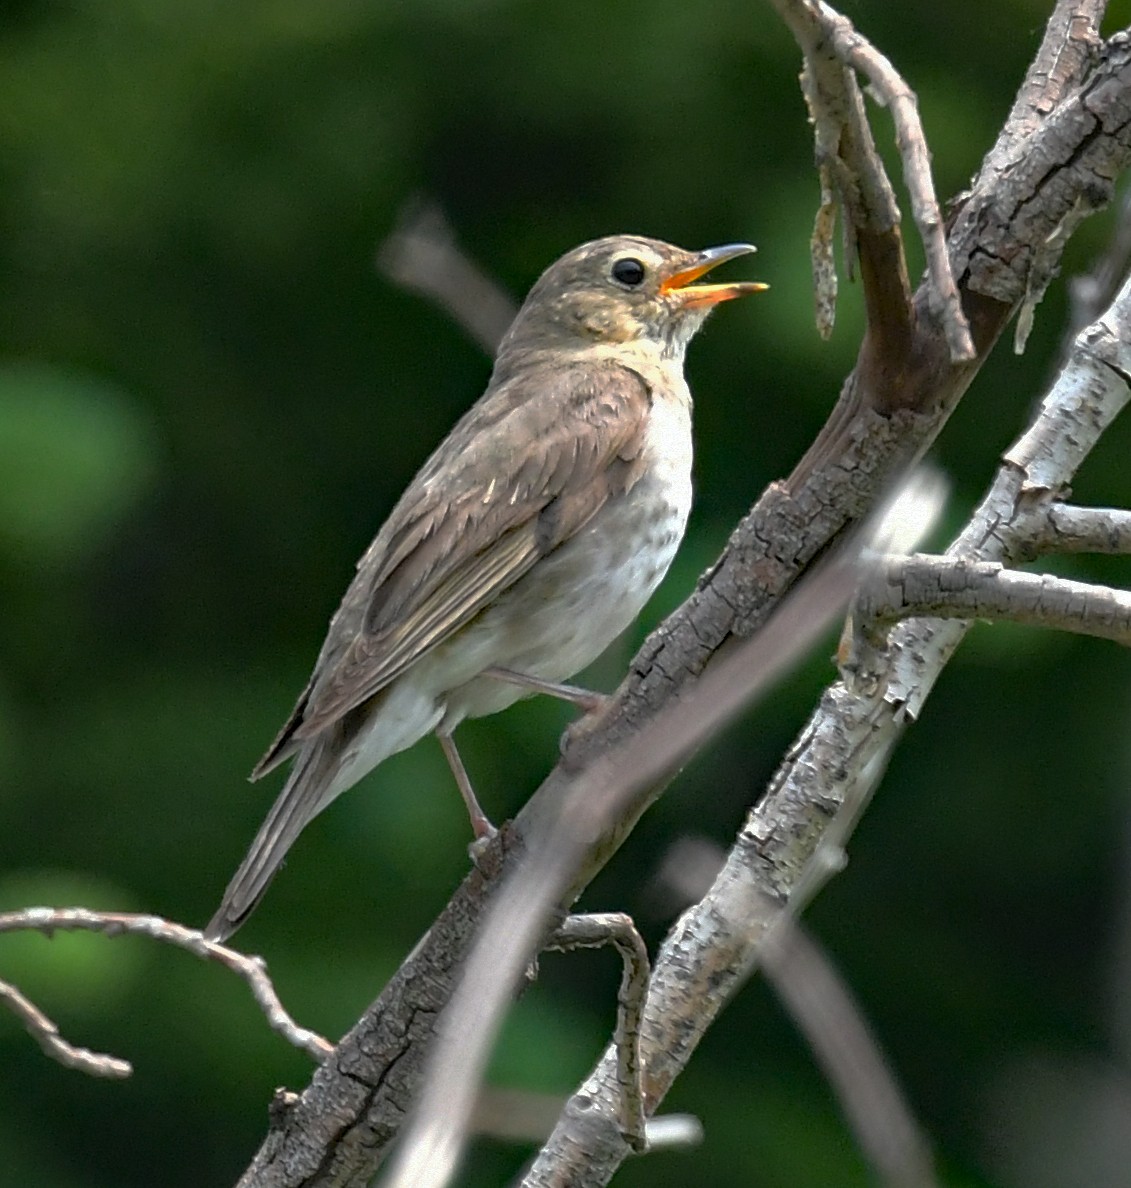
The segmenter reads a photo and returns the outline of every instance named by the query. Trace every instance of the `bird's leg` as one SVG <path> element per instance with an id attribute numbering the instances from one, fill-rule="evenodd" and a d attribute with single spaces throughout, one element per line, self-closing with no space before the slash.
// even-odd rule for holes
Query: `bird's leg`
<path id="1" fill-rule="evenodd" d="M 578 705 L 586 714 L 600 709 L 608 700 L 608 695 L 584 689 L 574 685 L 546 680 L 499 666 L 491 666 L 483 670 L 482 675 L 510 683 Z"/>
<path id="2" fill-rule="evenodd" d="M 463 763 L 450 732 L 437 727 L 436 734 L 453 774 L 467 810 L 475 839 L 472 849 L 479 843 L 485 842 L 495 836 L 496 830 L 480 806 Z"/>

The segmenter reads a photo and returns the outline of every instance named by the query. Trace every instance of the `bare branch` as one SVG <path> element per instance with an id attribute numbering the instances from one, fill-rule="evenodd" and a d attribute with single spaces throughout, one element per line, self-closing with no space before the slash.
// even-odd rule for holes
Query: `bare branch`
<path id="1" fill-rule="evenodd" d="M 1018 93 L 1006 124 L 1006 136 L 997 147 L 1020 144 L 1040 123 L 1084 78 L 1101 44 L 1100 24 L 1107 6 L 1107 0 L 1059 0 L 1047 25 L 1043 39 L 1025 80 Z M 1112 288 L 1103 304 L 1094 308 L 1087 322 L 1091 321 L 1115 294 Z"/>
<path id="2" fill-rule="evenodd" d="M 185 950 L 202 959 L 216 962 L 236 973 L 246 981 L 257 1004 L 263 1012 L 271 1028 L 318 1063 L 324 1061 L 335 1047 L 314 1032 L 298 1026 L 284 1009 L 267 974 L 266 966 L 261 957 L 244 955 L 224 945 L 206 940 L 199 930 L 191 929 L 156 916 L 92 911 L 84 908 L 59 908 L 33 907 L 14 912 L 0 913 L 0 932 L 39 931 L 50 937 L 55 931 L 90 931 L 113 937 L 126 934 L 143 935 Z M 99 1075 L 126 1076 L 131 1070 L 127 1062 L 117 1061 L 114 1071 L 98 1071 L 77 1061 L 67 1059 L 60 1062 Z M 6 995 L 5 1000 L 18 1011 L 19 1007 Z M 92 1057 L 96 1060 L 114 1061 L 113 1057 Z M 41 1016 L 52 1032 L 55 1026 Z M 43 1045 L 44 1040 L 40 1034 L 33 1031 Z M 92 1055 L 77 1049 L 83 1057 Z"/>
<path id="3" fill-rule="evenodd" d="M 822 195 L 811 242 L 818 331 L 827 338 L 833 327 L 837 286 L 833 244 L 837 203 L 843 211 L 847 269 L 851 278 L 859 256 L 871 349 L 897 367 L 908 351 L 914 335 L 914 311 L 902 242 L 899 208 L 873 139 L 856 77 L 839 57 L 808 0 L 772 0 L 803 51 L 805 64 L 800 81 L 814 131 L 816 160 Z"/>
<path id="4" fill-rule="evenodd" d="M 1022 511 L 1020 529 L 1024 535 L 1023 559 L 1046 554 L 1071 554 L 1080 553 L 1122 555 L 1131 554 L 1131 511 L 1111 508 L 1094 508 L 1055 503 L 1046 508 L 1036 509 L 1029 515 Z"/>
<path id="5" fill-rule="evenodd" d="M 874 642 L 881 640 L 884 629 L 905 618 L 920 617 L 1005 621 L 1093 636 L 1131 645 L 1131 593 L 1051 575 L 1012 571 L 998 563 L 974 561 L 964 557 L 915 556 L 887 556 L 866 576 L 852 610 L 859 629 Z"/>
<path id="6" fill-rule="evenodd" d="M 419 1092 L 424 1063 L 437 1037 L 436 1016 L 451 993 L 486 909 L 498 896 L 500 877 L 516 864 L 526 825 L 558 805 L 592 757 L 612 754 L 717 664 L 716 655 L 763 626 L 812 561 L 865 515 L 899 474 L 930 445 L 967 389 L 982 360 L 1026 294 L 1027 260 L 1034 243 L 1045 240 L 1085 191 L 1100 199 L 1131 158 L 1131 44 L 1116 36 L 1103 44 L 1081 82 L 1015 152 L 1007 128 L 989 155 L 950 231 L 951 259 L 979 354 L 976 362 L 955 365 L 929 317 L 917 318 L 907 367 L 896 376 L 872 368 L 865 348 L 826 427 L 786 482 L 773 484 L 736 529 L 727 548 L 686 603 L 648 638 L 611 702 L 535 794 L 521 823 L 502 834 L 383 992 L 317 1073 L 281 1127 L 272 1131 L 240 1184 L 260 1188 L 368 1181 Z M 746 927 L 742 913 L 753 910 L 755 931 L 782 898 L 754 888 L 793 888 L 839 804 L 863 800 L 899 730 L 875 732 L 876 722 L 915 711 L 903 700 L 898 667 L 889 699 L 860 700 L 837 685 L 825 695 L 823 726 L 815 720 L 790 756 L 790 763 L 753 816 L 740 844 L 761 878 L 725 870 L 709 909 L 720 913 L 712 927 Z M 698 984 L 696 1010 L 676 1015 L 688 1023 L 686 1042 L 649 1073 L 659 1097 L 720 1006 L 705 1006 Z M 557 906 L 566 911 L 578 891 L 616 850 L 633 823 L 628 819 L 599 841 Z M 1103 409 L 1072 439 L 1087 449 L 1103 423 Z M 799 775 L 836 774 L 832 788 L 814 787 Z M 667 1008 L 666 990 L 645 1015 Z M 930 294 L 922 286 L 913 301 L 925 308 Z M 739 965 L 752 959 L 742 947 L 732 954 Z M 993 524 L 979 523 L 982 541 L 992 534 Z M 998 510 L 1003 521 L 1017 502 Z M 1049 476 L 1071 470 L 1059 462 Z"/>
<path id="7" fill-rule="evenodd" d="M 621 1101 L 619 1124 L 622 1133 L 635 1151 L 646 1150 L 646 1123 L 641 1080 L 640 1029 L 650 970 L 646 946 L 630 917 L 621 913 L 594 913 L 567 917 L 557 929 L 547 944 L 547 949 L 564 951 L 613 945 L 621 955 L 624 969 L 618 993 L 617 1023 L 613 1043 L 618 1055 L 617 1072 Z"/>
<path id="8" fill-rule="evenodd" d="M 65 1067 L 79 1070 L 93 1076 L 117 1079 L 128 1077 L 132 1072 L 132 1065 L 127 1061 L 110 1055 L 94 1053 L 88 1049 L 72 1045 L 61 1036 L 55 1023 L 14 986 L 6 981 L 0 981 L 0 1000 L 14 1013 L 48 1056 Z"/>
<path id="9" fill-rule="evenodd" d="M 1127 279 L 1110 307 L 1078 335 L 1071 356 L 1043 401 L 1034 422 L 1004 455 L 1004 461 L 990 489 L 965 530 L 947 551 L 950 556 L 1012 564 L 1025 556 L 1028 529 L 1034 509 L 1055 505 L 1058 493 L 1068 488 L 1077 469 L 1130 398 L 1127 376 L 1131 376 L 1131 279 Z M 899 718 L 916 716 L 944 664 L 970 627 L 965 621 L 937 622 L 910 620 L 893 631 L 887 643 L 891 661 L 887 679 L 886 701 L 898 709 Z"/>
<path id="10" fill-rule="evenodd" d="M 564 1109 L 570 1108 L 570 1099 L 563 1095 L 485 1086 L 479 1094 L 472 1118 L 471 1129 L 473 1134 L 488 1136 L 499 1140 L 537 1146 L 544 1142 Z M 663 1149 L 687 1149 L 702 1143 L 704 1135 L 703 1126 L 698 1118 L 691 1114 L 671 1113 L 647 1119 L 644 1132 L 645 1149 L 650 1153 Z"/>
<path id="11" fill-rule="evenodd" d="M 943 223 L 930 172 L 930 156 L 919 117 L 916 97 L 887 58 L 858 33 L 847 19 L 826 9 L 826 22 L 838 51 L 848 63 L 868 77 L 877 95 L 891 111 L 914 219 L 922 240 L 936 300 L 933 310 L 942 323 L 952 362 L 956 363 L 973 359 L 976 353 L 949 261 Z"/>
<path id="12" fill-rule="evenodd" d="M 840 14 L 818 0 L 772 0 L 803 48 L 812 78 L 819 68 L 816 64 L 831 51 L 840 62 L 867 76 L 879 101 L 891 111 L 913 215 L 925 249 L 933 295 L 928 307 L 941 323 L 953 363 L 971 360 L 976 354 L 947 253 L 944 227 L 931 176 L 930 157 L 919 117 L 915 95 L 889 61 Z M 852 113 L 854 128 L 862 124 L 855 85 L 826 67 L 819 73 L 824 86 L 806 85 L 806 95 L 816 126 L 819 162 L 827 161 L 840 138 L 828 128 L 843 114 Z M 865 271 L 866 297 L 879 295 L 893 280 L 901 281 L 885 302 L 869 301 L 869 327 L 880 334 L 893 322 L 904 330 L 892 336 L 897 345 L 902 337 L 904 351 L 909 344 L 913 314 L 906 278 L 906 268 L 900 247 L 897 268 L 889 255 L 870 277 Z M 867 156 L 865 169 L 852 179 L 882 175 L 882 169 L 872 150 Z M 864 193 L 883 195 L 885 208 L 889 191 L 885 177 L 882 184 L 871 187 Z M 829 100 L 838 81 L 848 95 Z M 865 210 L 871 204 L 864 198 Z"/>

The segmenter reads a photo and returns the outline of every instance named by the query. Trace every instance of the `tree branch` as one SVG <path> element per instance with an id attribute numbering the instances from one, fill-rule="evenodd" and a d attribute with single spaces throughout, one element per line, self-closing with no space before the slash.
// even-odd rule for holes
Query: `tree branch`
<path id="1" fill-rule="evenodd" d="M 786 483 L 773 485 L 738 526 L 723 556 L 703 577 L 695 594 L 650 636 L 610 705 L 571 748 L 494 850 L 486 873 L 473 871 L 413 954 L 315 1077 L 280 1127 L 270 1132 L 243 1185 L 307 1185 L 364 1181 L 374 1170 L 419 1091 L 422 1065 L 436 1035 L 436 1015 L 450 995 L 476 925 L 498 892 L 499 874 L 513 862 L 528 826 L 560 801 L 586 763 L 615 751 L 689 688 L 732 636 L 746 636 L 762 625 L 808 565 L 863 516 L 897 475 L 932 443 L 1013 312 L 1029 293 L 1029 261 L 1086 193 L 1090 210 L 1111 193 L 1111 181 L 1131 157 L 1131 48 L 1118 36 L 1099 47 L 1079 85 L 1065 91 L 1059 81 L 1042 92 L 1039 71 L 1029 73 L 1030 92 L 1057 98 L 1058 108 L 1032 130 L 1006 127 L 957 215 L 948 237 L 951 262 L 979 356 L 969 363 L 952 363 L 948 345 L 929 316 L 917 316 L 907 367 L 887 369 L 864 351 L 825 429 Z M 765 879 L 757 885 L 741 872 L 726 877 L 727 896 L 711 901 L 729 919 L 751 906 L 776 904 L 758 886 L 793 887 L 837 805 L 856 787 L 866 787 L 856 763 L 880 764 L 884 748 L 868 744 L 873 714 L 891 712 L 834 687 L 823 701 L 837 726 L 808 732 L 794 752 L 814 769 L 845 773 L 831 796 L 783 774 L 739 841 Z M 564 908 L 622 841 L 643 806 L 591 847 L 560 908 Z M 1067 52 L 1074 33 L 1050 25 L 1045 42 Z M 678 1065 L 678 1054 L 649 1074 L 661 1089 Z M 916 309 L 928 313 L 929 291 L 921 286 L 913 299 Z M 700 1030 L 697 1022 L 688 1033 L 688 1051 Z M 1055 240 L 1051 255 L 1057 259 L 1064 241 Z"/>
<path id="2" fill-rule="evenodd" d="M 765 796 L 752 811 L 709 894 L 682 917 L 656 957 L 644 1024 L 647 1101 L 658 1103 L 723 1005 L 750 973 L 779 927 L 786 927 L 824 882 L 843 865 L 843 848 L 880 777 L 893 746 L 918 711 L 968 625 L 915 620 L 896 628 L 889 638 L 885 665 L 865 687 L 832 684 L 775 776 Z M 1106 360 L 1131 362 L 1131 280 L 1105 315 L 1079 336 L 1073 360 L 1044 401 L 1036 421 L 1007 454 L 990 494 L 950 551 L 951 555 L 990 560 L 1009 560 L 1016 533 L 1009 512 L 1029 499 L 1049 498 L 1064 486 L 1129 398 L 1127 384 Z M 553 1172 L 554 1183 L 579 1188 L 598 1188 L 606 1183 L 630 1151 L 612 1123 L 615 1104 L 614 1053 L 610 1048 L 577 1094 L 590 1103 L 583 1129 L 568 1109 L 530 1172 L 531 1185 Z M 604 1128 L 593 1117 L 599 1105 Z"/>
<path id="3" fill-rule="evenodd" d="M 78 1070 L 94 1076 L 116 1079 L 128 1077 L 132 1072 L 132 1066 L 128 1061 L 106 1054 L 95 1053 L 88 1049 L 72 1045 L 60 1035 L 56 1024 L 10 982 L 0 981 L 0 999 L 18 1018 L 47 1055 L 65 1067 Z"/>
<path id="4" fill-rule="evenodd" d="M 613 1043 L 618 1055 L 617 1077 L 620 1091 L 619 1128 L 635 1151 L 646 1150 L 646 1121 L 642 1089 L 642 1071 L 640 1061 L 640 1029 L 650 970 L 647 950 L 642 938 L 629 917 L 621 913 L 592 913 L 567 917 L 548 942 L 547 949 L 567 952 L 582 948 L 614 946 L 622 957 L 623 975 L 618 994 L 618 1011 Z"/>
<path id="5" fill-rule="evenodd" d="M 1041 555 L 1082 553 L 1120 555 L 1131 553 L 1131 511 L 1121 509 L 1084 507 L 1055 503 L 1050 506 L 1026 512 L 1023 508 L 1019 514 L 1025 542 L 1020 547 L 1020 559 L 1028 560 Z"/>
<path id="6" fill-rule="evenodd" d="M 517 307 L 510 295 L 460 248 L 441 207 L 430 199 L 417 198 L 404 205 L 393 229 L 378 249 L 376 261 L 379 270 L 396 283 L 428 298 L 449 314 L 456 323 L 489 354 L 493 355 L 503 334 L 514 317 Z"/>
<path id="7" fill-rule="evenodd" d="M 819 75 L 822 85 L 805 88 L 815 124 L 819 149 L 827 156 L 835 137 L 824 130 L 829 123 L 840 123 L 850 134 L 850 143 L 860 143 L 859 129 L 863 122 L 858 90 L 843 66 L 859 71 L 869 79 L 879 100 L 891 110 L 914 219 L 925 249 L 931 293 L 928 309 L 941 324 L 952 363 L 974 359 L 975 350 L 948 258 L 942 219 L 930 172 L 930 155 L 919 118 L 915 95 L 889 61 L 840 14 L 819 0 L 772 0 L 805 54 L 809 79 Z M 869 331 L 883 340 L 875 348 L 880 356 L 890 360 L 893 344 L 902 352 L 912 342 L 914 321 L 898 229 L 898 218 L 885 176 L 882 182 L 868 186 L 863 212 L 853 203 L 851 213 L 862 232 L 880 196 L 880 207 L 891 220 L 884 218 L 883 235 L 874 245 L 861 238 L 863 268 L 875 265 L 867 290 Z M 853 154 L 863 170 L 846 163 L 856 182 L 884 174 L 868 137 L 868 152 Z M 834 54 L 839 70 L 828 60 Z"/>
<path id="8" fill-rule="evenodd" d="M 333 1045 L 319 1035 L 297 1025 L 283 1007 L 268 976 L 265 962 L 259 957 L 245 955 L 218 943 L 206 940 L 200 932 L 155 916 L 93 911 L 88 909 L 34 907 L 0 914 L 0 932 L 39 931 L 50 937 L 55 931 L 90 931 L 113 937 L 127 934 L 144 936 L 181 948 L 204 960 L 214 961 L 243 977 L 272 1030 L 321 1064 L 333 1050 Z M 69 1067 L 100 1076 L 125 1077 L 133 1070 L 128 1062 L 109 1056 L 101 1056 L 72 1047 L 60 1038 L 53 1023 L 13 987 L 0 982 L 0 997 L 14 1010 L 47 1053 Z"/>
<path id="9" fill-rule="evenodd" d="M 872 643 L 880 641 L 886 629 L 902 619 L 921 617 L 1005 621 L 1092 636 L 1131 645 L 1131 593 L 1050 575 L 1011 571 L 997 563 L 972 561 L 964 557 L 942 557 L 919 554 L 911 556 L 889 556 L 882 559 L 862 584 L 852 610 L 862 634 Z"/>

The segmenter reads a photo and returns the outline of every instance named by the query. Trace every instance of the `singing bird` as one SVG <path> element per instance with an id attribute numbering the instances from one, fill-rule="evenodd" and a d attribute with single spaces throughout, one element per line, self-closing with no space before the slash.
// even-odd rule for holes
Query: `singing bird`
<path id="1" fill-rule="evenodd" d="M 635 618 L 668 569 L 684 533 L 691 502 L 691 395 L 683 374 L 686 346 L 717 304 L 767 287 L 755 282 L 696 283 L 716 265 L 756 250 L 746 243 L 693 252 L 641 236 L 612 236 L 581 245 L 552 264 L 534 285 L 501 343 L 487 388 L 419 471 L 359 563 L 293 714 L 252 774 L 253 781 L 291 758 L 289 777 L 205 931 L 209 939 L 226 939 L 248 918 L 301 830 L 335 798 L 387 758 L 435 731 L 466 803 L 476 839 L 492 833 L 455 748 L 451 733 L 463 719 L 494 713 L 537 690 L 592 705 L 592 696 L 561 683 L 593 661 Z"/>

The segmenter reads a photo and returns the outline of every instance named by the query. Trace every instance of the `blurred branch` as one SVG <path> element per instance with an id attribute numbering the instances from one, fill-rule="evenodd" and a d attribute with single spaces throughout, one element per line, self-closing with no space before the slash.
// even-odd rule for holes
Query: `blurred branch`
<path id="1" fill-rule="evenodd" d="M 935 1183 L 930 1149 L 869 1026 L 835 968 L 797 919 L 781 925 L 763 947 L 763 971 L 822 1068 L 857 1136 L 858 1143 L 884 1183 L 897 1188 L 927 1188 Z M 652 882 L 675 898 L 681 908 L 705 895 L 727 857 L 723 848 L 705 839 L 681 837 L 664 856 Z M 648 1129 L 649 1150 L 653 1149 L 652 1129 Z"/>
<path id="2" fill-rule="evenodd" d="M 795 919 L 776 930 L 763 952 L 763 972 L 807 1042 L 832 1087 L 862 1150 L 876 1171 L 881 1182 L 891 1188 L 927 1188 L 938 1183 L 934 1173 L 930 1149 L 909 1108 L 875 1038 L 846 985 L 820 947 Z"/>
<path id="3" fill-rule="evenodd" d="M 1063 365 L 1077 333 L 1096 318 L 1114 297 L 1123 278 L 1131 267 L 1131 186 L 1124 186 L 1123 194 L 1113 215 L 1111 236 L 1106 249 L 1100 253 L 1088 272 L 1074 276 L 1068 282 L 1070 313 L 1059 364 Z"/>
<path id="4" fill-rule="evenodd" d="M 268 976 L 265 963 L 260 957 L 244 955 L 223 945 L 205 940 L 202 933 L 156 916 L 92 911 L 88 909 L 35 907 L 0 914 L 0 933 L 37 930 L 50 938 L 55 931 L 89 931 L 112 937 L 123 935 L 141 935 L 181 948 L 205 960 L 215 961 L 245 979 L 255 1001 L 264 1014 L 271 1028 L 318 1063 L 324 1061 L 333 1050 L 333 1045 L 315 1033 L 297 1025 L 283 1007 Z M 100 1076 L 125 1077 L 133 1071 L 129 1063 L 114 1057 L 99 1055 L 73 1047 L 60 1038 L 54 1024 L 12 986 L 0 982 L 0 998 L 13 1010 L 47 1053 L 66 1066 Z"/>
<path id="5" fill-rule="evenodd" d="M 957 363 L 934 315 L 934 283 L 924 283 L 912 296 L 911 342 L 901 371 L 884 372 L 867 340 L 829 421 L 787 482 L 772 484 L 736 529 L 727 548 L 686 603 L 650 636 L 606 708 L 592 719 L 510 828 L 502 830 L 480 869 L 472 871 L 425 937 L 267 1139 L 241 1182 L 245 1186 L 363 1183 L 371 1177 L 421 1090 L 424 1065 L 437 1039 L 437 1020 L 467 965 L 466 1014 L 445 1013 L 444 1030 L 476 1044 L 475 1065 L 517 978 L 546 930 L 533 922 L 565 910 L 616 849 L 665 781 L 654 765 L 658 745 L 685 755 L 705 737 L 701 721 L 690 732 L 683 709 L 728 666 L 734 640 L 762 628 L 809 566 L 873 508 L 893 482 L 936 438 L 1008 321 L 1034 293 L 1033 278 L 1056 262 L 1076 219 L 1110 198 L 1113 180 L 1131 159 L 1131 44 L 1120 34 L 1096 46 L 1086 4 L 1081 19 L 1060 20 L 1075 7 L 1059 4 L 1037 58 L 1022 88 L 1026 112 L 1040 108 L 1045 118 L 1018 120 L 1004 129 L 948 230 L 949 258 L 978 357 Z M 831 868 L 906 718 L 920 703 L 930 679 L 903 693 L 920 672 L 903 670 L 906 625 L 895 630 L 896 649 L 887 695 L 863 696 L 835 684 L 750 819 L 706 901 L 683 919 L 657 961 L 645 1010 L 644 1040 L 650 1046 L 651 1020 L 670 1020 L 677 1043 L 645 1052 L 647 1106 L 654 1109 L 711 1021 L 757 959 L 755 939 L 800 905 Z M 654 782 L 604 834 L 596 826 L 606 814 L 582 818 L 592 830 L 579 861 L 572 841 L 564 858 L 550 854 L 546 881 L 534 889 L 522 930 L 502 937 L 501 946 L 468 964 L 472 938 L 520 863 L 522 850 L 621 757 Z M 615 1052 L 610 1051 L 584 1087 L 595 1103 L 575 1154 L 585 1168 L 562 1167 L 578 1184 L 603 1182 L 630 1150 L 616 1130 Z M 1047 61 L 1076 60 L 1087 42 L 1086 65 L 1068 81 L 1047 71 Z M 475 967 L 493 991 L 477 1013 Z M 1048 479 L 1072 470 L 1071 457 L 1058 455 Z M 1068 434 L 1086 452 L 1094 437 L 1088 432 Z M 562 867 L 577 866 L 559 894 Z M 720 946 L 702 949 L 694 941 L 716 937 Z M 452 1095 L 456 1116 L 465 1117 L 463 1101 Z M 979 522 L 983 542 L 995 530 Z"/>
<path id="6" fill-rule="evenodd" d="M 461 249 L 441 207 L 432 200 L 418 197 L 405 204 L 392 231 L 378 249 L 376 260 L 378 269 L 394 282 L 428 298 L 449 314 L 456 323 L 492 357 L 518 307 L 508 293 Z"/>

